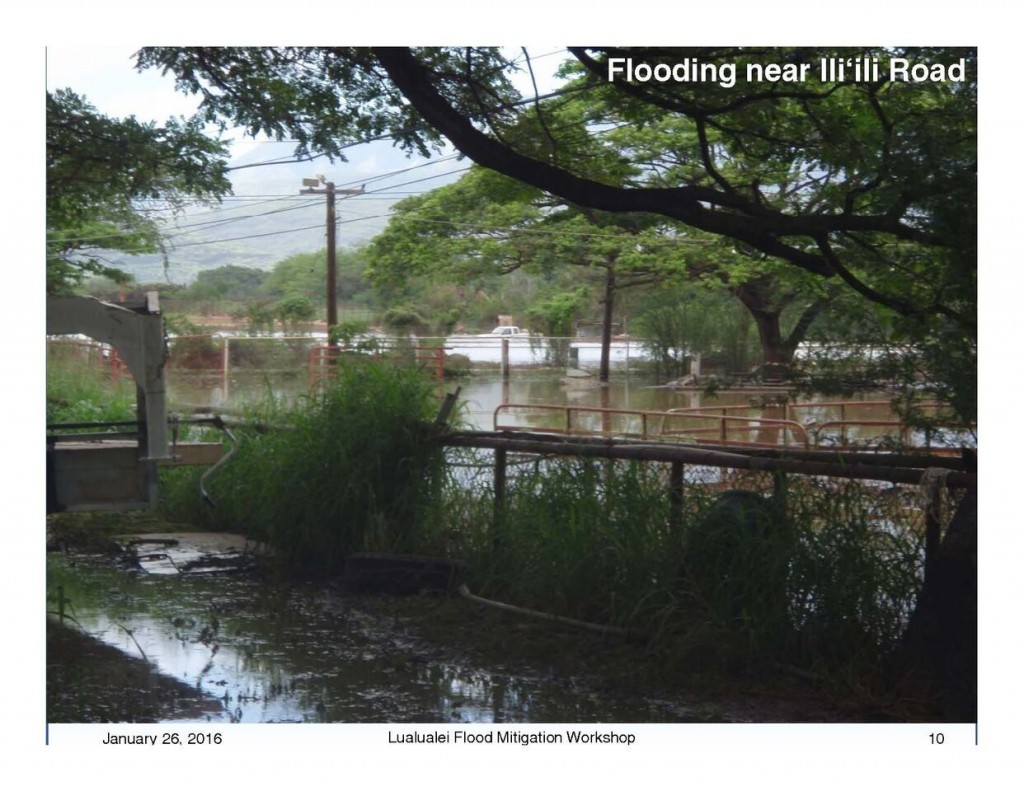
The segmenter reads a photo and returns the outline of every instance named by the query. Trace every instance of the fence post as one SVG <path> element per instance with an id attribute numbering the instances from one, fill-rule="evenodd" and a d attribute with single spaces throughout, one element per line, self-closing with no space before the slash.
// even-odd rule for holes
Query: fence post
<path id="1" fill-rule="evenodd" d="M 499 447 L 495 452 L 494 479 L 494 512 L 492 536 L 492 543 L 497 545 L 500 541 L 504 517 L 506 485 L 507 459 L 507 450 Z"/>
<path id="2" fill-rule="evenodd" d="M 942 485 L 935 485 L 928 488 L 927 502 L 925 509 L 925 581 L 929 579 L 938 553 L 941 541 L 941 507 Z"/>
<path id="3" fill-rule="evenodd" d="M 509 380 L 509 340 L 506 336 L 501 339 L 501 373 L 503 380 Z"/>
<path id="4" fill-rule="evenodd" d="M 669 487 L 669 496 L 670 514 L 669 519 L 672 545 L 674 549 L 678 549 L 680 545 L 682 528 L 682 516 L 684 473 L 685 465 L 679 461 L 672 461 L 670 466 Z"/>
<path id="5" fill-rule="evenodd" d="M 222 352 L 222 384 L 223 396 L 225 403 L 229 400 L 229 350 L 230 338 L 227 336 L 222 336 L 223 343 Z"/>

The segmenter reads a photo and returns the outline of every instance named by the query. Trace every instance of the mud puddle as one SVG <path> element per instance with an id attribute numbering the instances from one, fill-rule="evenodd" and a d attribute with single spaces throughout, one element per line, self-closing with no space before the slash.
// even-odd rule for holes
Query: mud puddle
<path id="1" fill-rule="evenodd" d="M 196 699 L 153 716 L 162 721 L 270 723 L 559 722 L 691 722 L 730 721 L 709 708 L 668 696 L 635 694 L 603 685 L 564 668 L 471 654 L 442 641 L 425 639 L 417 624 L 455 618 L 463 630 L 506 628 L 513 644 L 533 627 L 485 622 L 470 604 L 441 598 L 346 595 L 333 585 L 280 579 L 246 566 L 244 553 L 235 545 L 197 549 L 179 536 L 156 535 L 133 547 L 141 564 L 116 563 L 107 556 L 52 552 L 48 557 L 48 611 L 67 624 L 140 663 Z M 130 708 L 76 710 L 73 706 L 62 708 L 63 721 L 133 720 Z M 138 686 L 138 696 L 154 695 L 154 685 L 135 682 L 126 673 L 123 684 Z M 61 685 L 93 683 L 66 673 L 59 674 Z M 51 661 L 51 678 L 58 677 L 59 656 Z M 64 689 L 65 699 L 73 699 L 76 689 Z"/>

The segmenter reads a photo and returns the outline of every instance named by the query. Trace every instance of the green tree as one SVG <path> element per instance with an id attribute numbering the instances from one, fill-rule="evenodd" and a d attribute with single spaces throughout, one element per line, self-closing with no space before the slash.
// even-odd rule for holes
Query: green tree
<path id="1" fill-rule="evenodd" d="M 303 324 L 312 320 L 316 313 L 314 306 L 307 297 L 299 295 L 292 295 L 281 300 L 272 307 L 273 312 L 280 322 L 285 331 L 297 332 Z"/>
<path id="2" fill-rule="evenodd" d="M 650 343 L 660 364 L 676 375 L 686 373 L 686 364 L 694 354 L 720 356 L 731 370 L 747 370 L 755 357 L 757 346 L 751 332 L 751 315 L 724 289 L 716 285 L 709 286 L 691 282 L 679 282 L 665 285 L 643 294 L 631 326 Z"/>
<path id="3" fill-rule="evenodd" d="M 579 206 L 603 212 L 652 214 L 728 240 L 743 254 L 774 258 L 820 278 L 836 281 L 890 312 L 893 332 L 923 351 L 924 359 L 966 410 L 976 383 L 976 51 L 965 48 L 570 48 L 565 87 L 548 98 L 520 96 L 508 76 L 519 65 L 496 48 L 381 48 L 155 48 L 141 51 L 138 64 L 171 70 L 183 89 L 200 93 L 210 118 L 228 118 L 256 132 L 297 139 L 299 153 L 316 151 L 343 158 L 346 145 L 389 135 L 405 150 L 428 154 L 445 138 L 471 160 Z M 610 158 L 606 131 L 673 122 L 687 141 L 687 151 L 635 149 Z M 681 81 L 609 79 L 611 66 L 630 60 L 655 68 L 692 62 L 709 71 L 706 79 Z M 966 78 L 958 82 L 889 80 L 888 63 L 897 56 L 927 67 L 963 66 Z M 831 57 L 878 63 L 880 78 L 836 81 L 818 68 Z M 801 82 L 747 79 L 747 70 L 772 62 L 806 70 Z M 557 110 L 585 91 L 590 108 L 580 124 L 560 124 Z M 946 366 L 938 350 L 952 347 L 958 366 Z M 785 200 L 779 200 L 779 184 L 787 184 Z"/>
<path id="4" fill-rule="evenodd" d="M 261 291 L 265 296 L 277 299 L 292 295 L 304 295 L 315 307 L 322 308 L 326 305 L 326 249 L 317 252 L 296 254 L 278 261 L 261 285 Z M 336 255 L 337 272 L 336 279 L 336 295 L 338 299 L 349 300 L 371 290 L 370 284 L 364 280 L 363 271 L 367 263 L 361 250 L 337 250 Z"/>
<path id="5" fill-rule="evenodd" d="M 181 298 L 199 301 L 224 301 L 243 302 L 257 297 L 268 273 L 263 270 L 235 265 L 227 265 L 199 272 L 195 280 L 181 293 Z"/>
<path id="6" fill-rule="evenodd" d="M 615 215 L 567 206 L 540 191 L 493 172 L 474 167 L 455 183 L 398 203 L 386 229 L 368 245 L 366 276 L 382 288 L 395 288 L 415 276 L 431 276 L 464 284 L 491 277 L 522 271 L 549 278 L 567 266 L 580 273 L 574 280 L 582 279 L 601 293 L 602 327 L 601 381 L 609 377 L 609 351 L 616 296 L 621 290 L 658 284 L 686 269 L 685 239 L 677 237 L 668 245 L 656 218 L 633 215 Z M 547 297 L 556 314 L 541 305 L 531 305 L 529 312 L 550 335 L 573 335 L 574 325 L 566 317 L 580 318 L 592 289 L 574 287 L 568 292 L 560 291 Z M 567 314 L 560 307 L 570 303 L 573 309 Z"/>
<path id="7" fill-rule="evenodd" d="M 47 93 L 46 155 L 47 173 L 47 292 L 52 294 L 66 293 L 87 274 L 98 274 L 124 282 L 126 273 L 104 262 L 104 250 L 133 254 L 163 252 L 167 262 L 167 247 L 161 235 L 160 212 L 174 214 L 191 202 L 213 203 L 231 191 L 226 169 L 227 145 L 203 135 L 201 120 L 170 119 L 164 126 L 140 122 L 135 118 L 113 119 L 101 114 L 83 98 L 68 89 Z"/>
<path id="8" fill-rule="evenodd" d="M 545 193 L 495 173 L 474 167 L 456 182 L 398 203 L 386 229 L 369 244 L 367 276 L 381 287 L 393 289 L 419 274 L 467 283 L 482 276 L 505 275 L 519 270 L 547 274 L 564 267 L 576 268 L 600 295 L 603 349 L 600 378 L 608 380 L 609 347 L 616 299 L 626 288 L 653 287 L 674 280 L 692 280 L 716 286 L 734 296 L 752 316 L 762 345 L 762 362 L 774 369 L 788 367 L 809 326 L 829 306 L 831 287 L 776 260 L 744 254 L 706 234 L 698 234 L 652 216 L 607 214 L 565 205 Z M 645 137 L 661 139 L 667 148 L 675 144 L 664 130 L 647 130 Z M 803 303 L 797 320 L 783 324 L 794 306 Z M 705 288 L 689 292 L 714 301 L 710 291 Z M 635 148 L 636 142 L 624 138 L 615 145 Z M 682 311 L 689 299 L 678 305 Z"/>

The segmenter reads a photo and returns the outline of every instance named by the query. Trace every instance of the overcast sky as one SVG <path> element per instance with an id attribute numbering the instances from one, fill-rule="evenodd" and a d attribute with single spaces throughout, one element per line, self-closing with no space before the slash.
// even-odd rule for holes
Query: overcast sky
<path id="1" fill-rule="evenodd" d="M 241 254 L 238 263 L 265 268 L 288 255 L 315 251 L 325 246 L 322 199 L 299 195 L 303 179 L 322 174 L 341 189 L 365 186 L 366 193 L 338 202 L 339 246 L 362 246 L 385 227 L 392 205 L 403 197 L 429 191 L 456 179 L 471 163 L 455 158 L 453 149 L 431 158 L 408 157 L 388 140 L 347 149 L 345 162 L 330 162 L 325 158 L 290 165 L 266 164 L 293 158 L 295 143 L 250 138 L 239 129 L 224 134 L 231 143 L 231 165 L 237 168 L 230 173 L 235 193 L 214 211 L 198 208 L 178 220 L 178 227 L 166 230 L 172 245 L 171 266 L 165 270 L 159 256 L 111 256 L 111 262 L 133 273 L 139 282 L 190 282 L 201 270 L 225 263 L 216 254 L 229 250 Z M 101 114 L 117 118 L 134 116 L 141 121 L 165 122 L 170 116 L 190 116 L 198 110 L 199 98 L 176 90 L 173 78 L 152 68 L 140 72 L 134 68 L 136 45 L 92 46 L 51 45 L 46 48 L 46 90 L 68 88 L 87 99 Z M 538 90 L 543 93 L 556 88 L 554 73 L 565 57 L 564 46 L 530 47 Z M 272 230 L 277 236 L 268 248 L 263 217 L 280 210 L 280 201 L 309 204 L 288 211 L 285 227 L 276 221 Z M 193 218 L 209 222 L 215 215 L 225 222 L 212 229 L 176 232 L 194 225 Z M 533 87 L 526 70 L 512 77 L 524 95 L 532 95 Z M 207 133 L 215 137 L 219 131 L 211 125 Z M 517 57 L 520 49 L 511 49 L 508 56 Z"/>
<path id="2" fill-rule="evenodd" d="M 78 45 L 51 45 L 46 48 L 45 62 L 46 87 L 50 92 L 59 88 L 69 88 L 84 96 L 103 114 L 120 119 L 134 114 L 139 120 L 162 122 L 171 116 L 192 115 L 198 107 L 200 98 L 175 90 L 173 76 L 161 74 L 157 69 L 135 70 L 133 54 L 139 47 L 134 45 L 82 46 Z M 536 73 L 539 89 L 542 93 L 551 89 L 557 84 L 552 72 L 563 59 L 564 47 L 551 46 L 531 48 L 531 57 L 544 56 L 537 62 Z M 290 145 L 274 143 L 271 149 L 265 149 L 269 141 L 258 142 L 238 131 L 226 135 L 232 140 L 231 155 L 235 160 L 255 150 L 269 150 L 272 158 L 287 155 L 294 147 Z M 532 90 L 528 77 L 523 72 L 516 81 L 523 93 Z"/>
<path id="3" fill-rule="evenodd" d="M 103 114 L 117 118 L 124 118 L 133 115 L 142 121 L 164 122 L 171 116 L 192 116 L 198 108 L 200 97 L 175 90 L 173 77 L 153 68 L 138 71 L 134 66 L 133 54 L 139 47 L 135 45 L 111 46 L 73 46 L 51 45 L 46 48 L 46 85 L 48 92 L 67 87 L 85 98 Z M 237 159 L 262 145 L 238 130 L 226 135 L 232 142 L 231 157 Z M 274 144 L 271 158 L 289 153 L 295 146 Z M 210 133 L 215 134 L 216 130 L 211 128 Z"/>

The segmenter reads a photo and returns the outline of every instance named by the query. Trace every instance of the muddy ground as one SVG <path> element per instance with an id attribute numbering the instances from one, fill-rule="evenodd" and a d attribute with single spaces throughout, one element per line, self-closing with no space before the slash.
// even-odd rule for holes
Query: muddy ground
<path id="1" fill-rule="evenodd" d="M 687 722 L 899 722 L 916 718 L 905 703 L 816 679 L 781 668 L 764 669 L 756 674 L 730 674 L 682 666 L 652 652 L 646 644 L 614 635 L 604 635 L 488 608 L 456 595 L 415 595 L 407 596 L 348 594 L 338 583 L 324 580 L 327 606 L 367 614 L 378 629 L 382 622 L 407 650 L 388 659 L 398 668 L 405 662 L 443 661 L 466 666 L 500 667 L 504 673 L 531 678 L 543 677 L 571 687 L 580 694 L 619 699 L 640 698 L 665 702 Z M 154 722 L 178 719 L 198 719 L 221 708 L 221 703 L 174 679 L 159 675 L 147 662 L 129 656 L 86 635 L 69 620 L 62 624 L 50 617 L 47 632 L 47 715 L 49 722 Z M 50 530 L 53 551 L 111 551 L 109 537 L 90 530 Z"/>

